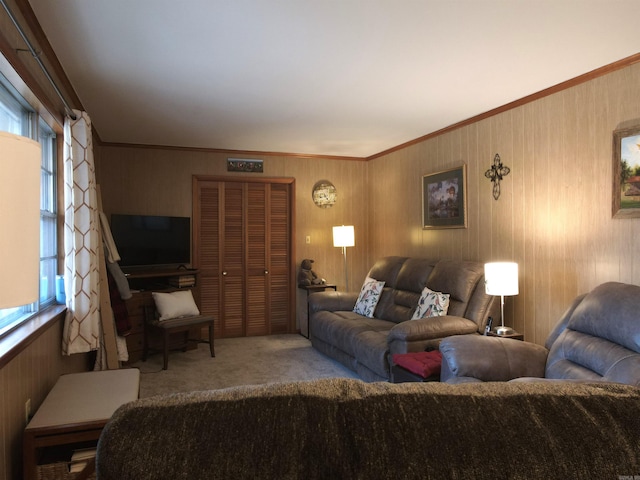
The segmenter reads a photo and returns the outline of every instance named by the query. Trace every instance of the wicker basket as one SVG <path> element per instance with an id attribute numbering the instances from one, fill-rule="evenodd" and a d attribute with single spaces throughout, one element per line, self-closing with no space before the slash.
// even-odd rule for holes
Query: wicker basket
<path id="1" fill-rule="evenodd" d="M 69 472 L 70 462 L 63 461 L 53 463 L 40 465 L 37 466 L 37 480 L 74 480 L 79 475 L 76 472 L 72 473 Z M 88 476 L 88 480 L 96 480 L 96 475 L 94 471 L 92 474 Z"/>

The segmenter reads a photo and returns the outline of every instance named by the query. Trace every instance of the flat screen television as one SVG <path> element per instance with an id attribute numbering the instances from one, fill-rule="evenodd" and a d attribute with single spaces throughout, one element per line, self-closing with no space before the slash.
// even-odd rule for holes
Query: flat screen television
<path id="1" fill-rule="evenodd" d="M 188 265 L 191 261 L 191 229 L 189 217 L 111 214 L 111 231 L 116 247 L 121 258 L 119 263 L 121 267 L 143 267 Z"/>

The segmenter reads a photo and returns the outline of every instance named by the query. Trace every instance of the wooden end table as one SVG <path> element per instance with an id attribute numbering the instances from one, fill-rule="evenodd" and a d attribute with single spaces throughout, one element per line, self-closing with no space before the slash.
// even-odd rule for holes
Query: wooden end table
<path id="1" fill-rule="evenodd" d="M 487 336 L 491 336 L 496 337 L 511 339 L 519 340 L 523 341 L 524 339 L 524 334 L 514 331 L 512 333 L 499 335 L 494 331 L 489 331 L 488 333 L 487 331 Z"/>
<path id="2" fill-rule="evenodd" d="M 327 289 L 332 289 L 337 292 L 337 284 L 324 284 L 310 285 L 299 285 L 298 288 L 306 290 L 307 296 L 307 335 L 302 334 L 307 340 L 310 336 L 310 319 L 308 299 L 309 295 L 312 293 L 324 291 Z"/>

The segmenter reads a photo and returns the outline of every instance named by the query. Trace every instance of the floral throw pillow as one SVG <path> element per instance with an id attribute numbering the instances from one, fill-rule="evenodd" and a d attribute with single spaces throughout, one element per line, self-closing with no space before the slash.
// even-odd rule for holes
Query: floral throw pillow
<path id="1" fill-rule="evenodd" d="M 367 277 L 364 282 L 360 293 L 353 310 L 354 312 L 367 317 L 372 318 L 381 293 L 385 283 L 384 281 L 378 281 L 369 277 Z"/>
<path id="2" fill-rule="evenodd" d="M 412 317 L 412 320 L 438 316 L 443 316 L 447 314 L 450 299 L 450 295 L 439 292 L 435 292 L 426 287 L 423 290 L 416 309 Z"/>

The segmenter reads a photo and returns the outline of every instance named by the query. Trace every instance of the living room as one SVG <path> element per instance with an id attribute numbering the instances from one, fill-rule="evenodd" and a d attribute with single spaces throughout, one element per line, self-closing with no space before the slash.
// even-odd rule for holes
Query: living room
<path id="1" fill-rule="evenodd" d="M 192 211 L 192 175 L 286 177 L 295 179 L 295 264 L 312 257 L 316 271 L 340 290 L 358 291 L 371 265 L 380 257 L 394 255 L 483 261 L 504 260 L 517 262 L 520 269 L 520 294 L 507 299 L 505 314 L 511 326 L 531 342 L 542 344 L 557 320 L 575 297 L 609 280 L 640 284 L 640 261 L 636 255 L 640 224 L 638 218 L 612 219 L 612 132 L 640 123 L 640 57 L 638 53 L 551 87 L 510 103 L 490 106 L 493 110 L 416 139 L 364 157 L 167 147 L 101 142 L 95 144 L 96 172 L 105 212 L 190 216 Z M 59 315 L 43 332 L 35 328 L 26 346 L 1 362 L 0 376 L 3 434 L 0 464 L 11 465 L 11 454 L 19 448 L 26 398 L 39 405 L 59 374 L 84 369 L 84 359 L 60 356 L 61 319 Z M 467 228 L 423 230 L 421 176 L 463 166 L 467 169 Z M 332 245 L 332 225 L 355 225 L 355 246 L 348 249 L 349 286 L 345 282 L 342 251 Z M 332 208 L 316 208 L 310 195 L 314 184 L 325 179 L 335 184 L 339 198 Z M 264 174 L 227 173 L 226 158 L 239 156 L 263 160 Z M 501 180 L 499 199 L 492 197 L 493 183 L 484 176 L 497 153 L 511 172 Z M 296 290 L 296 327 L 302 328 L 306 319 L 306 295 Z M 34 65 L 19 64 L 26 83 L 46 85 Z M 3 55 L 22 63 L 10 42 L 4 41 Z M 49 87 L 40 86 L 50 103 L 58 103 Z M 3 16 L 3 34 L 13 28 Z M 12 478 L 7 466 L 0 478 Z"/>

